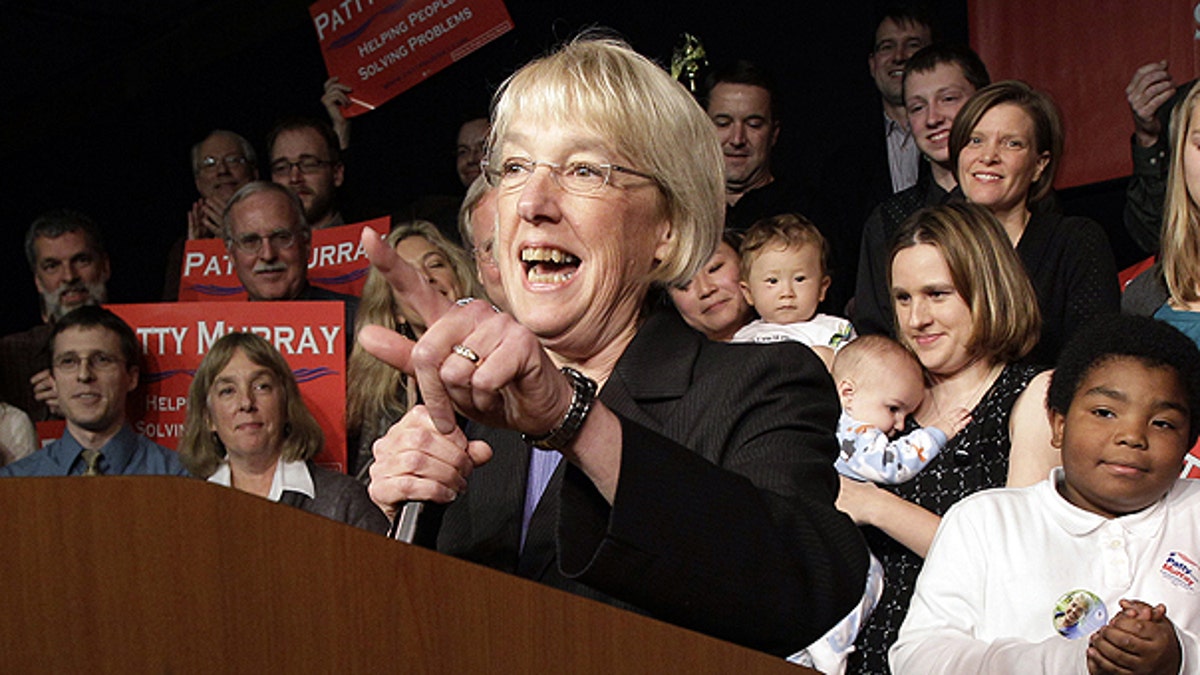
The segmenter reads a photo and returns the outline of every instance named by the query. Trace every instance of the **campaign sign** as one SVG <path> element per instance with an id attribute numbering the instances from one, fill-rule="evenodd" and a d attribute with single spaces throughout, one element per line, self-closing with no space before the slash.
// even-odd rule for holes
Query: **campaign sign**
<path id="1" fill-rule="evenodd" d="M 512 29 L 513 23 L 502 0 L 320 0 L 310 6 L 310 12 L 329 75 L 338 77 L 341 83 L 351 87 L 350 104 L 341 110 L 347 119 L 370 111 Z"/>
<path id="2" fill-rule="evenodd" d="M 207 302 L 105 305 L 134 328 L 144 354 L 139 386 L 130 402 L 129 417 L 135 431 L 168 448 L 177 449 L 182 434 L 188 407 L 188 389 L 204 356 L 219 337 L 234 331 L 257 333 L 275 346 L 291 367 L 307 407 L 319 423 L 325 435 L 325 449 L 316 459 L 317 463 L 346 470 L 345 411 L 345 356 L 344 310 L 341 302 L 331 301 L 214 303 Z"/>
<path id="3" fill-rule="evenodd" d="M 38 440 L 38 449 L 44 447 L 50 443 L 61 438 L 65 430 L 65 420 L 48 420 L 35 423 L 35 429 Z"/>
<path id="4" fill-rule="evenodd" d="M 1200 479 L 1200 441 L 1196 446 L 1192 448 L 1191 452 L 1184 457 L 1184 464 L 1181 477 L 1193 479 Z"/>
<path id="5" fill-rule="evenodd" d="M 349 295 L 360 296 L 369 270 L 369 262 L 359 240 L 364 225 L 386 236 L 390 228 L 389 218 L 381 217 L 363 222 L 312 231 L 308 267 L 308 281 L 313 285 Z M 219 239 L 203 239 L 187 241 L 181 274 L 179 301 L 245 301 L 247 295 L 238 278 L 232 262 L 227 253 L 224 241 Z"/>

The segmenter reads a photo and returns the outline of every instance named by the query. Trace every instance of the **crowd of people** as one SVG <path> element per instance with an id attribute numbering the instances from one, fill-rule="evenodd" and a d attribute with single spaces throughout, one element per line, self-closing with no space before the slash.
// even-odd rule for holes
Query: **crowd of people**
<path id="1" fill-rule="evenodd" d="M 417 541 L 455 556 L 834 673 L 1026 672 L 1151 673 L 1200 672 L 1200 604 L 1196 603 L 1200 486 L 1179 477 L 1200 429 L 1200 204 L 1200 86 L 1175 86 L 1161 63 L 1138 69 L 1127 93 L 1135 119 L 1134 158 L 1165 167 L 1132 180 L 1127 223 L 1159 261 L 1121 293 L 1112 250 L 1099 224 L 1063 213 L 1052 186 L 1063 151 L 1063 123 L 1051 97 L 1019 80 L 992 82 L 983 61 L 966 46 L 936 42 L 931 20 L 916 9 L 898 6 L 880 17 L 867 63 L 881 99 L 880 124 L 849 140 L 812 194 L 772 169 L 771 154 L 782 127 L 771 73 L 745 60 L 715 67 L 699 100 L 654 63 L 612 36 L 586 33 L 516 71 L 496 92 L 490 116 L 467 119 L 457 138 L 457 166 L 466 197 L 414 203 L 383 237 L 366 227 L 360 241 L 372 265 L 360 299 L 308 282 L 311 231 L 346 223 L 338 204 L 351 125 L 339 112 L 352 89 L 333 78 L 324 89 L 331 122 L 289 118 L 269 134 L 264 179 L 252 144 L 233 131 L 214 130 L 191 150 L 198 197 L 172 255 L 164 297 L 175 300 L 186 240 L 220 238 L 250 302 L 333 300 L 345 308 L 347 467 L 341 474 L 313 462 L 326 441 L 284 357 L 266 339 L 235 331 L 214 342 L 193 376 L 178 453 L 132 432 L 125 398 L 138 387 L 142 353 L 131 328 L 103 306 L 110 269 L 99 226 L 81 213 L 58 209 L 29 227 L 24 246 L 44 308 L 42 324 L 0 340 L 0 476 L 166 474 L 200 478 L 383 534 L 412 502 L 425 504 Z M 37 450 L 30 421 L 65 419 L 62 437 Z"/>

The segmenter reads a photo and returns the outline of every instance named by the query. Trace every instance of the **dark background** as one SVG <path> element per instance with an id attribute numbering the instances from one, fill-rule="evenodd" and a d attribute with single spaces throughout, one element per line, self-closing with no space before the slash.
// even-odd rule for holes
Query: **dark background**
<path id="1" fill-rule="evenodd" d="M 6 80 L 0 88 L 0 193 L 4 198 L 0 275 L 7 296 L 0 308 L 0 334 L 21 330 L 39 321 L 36 292 L 23 251 L 23 235 L 30 222 L 45 209 L 68 206 L 91 214 L 102 226 L 114 268 L 109 288 L 112 302 L 151 302 L 160 298 L 166 250 L 185 230 L 187 210 L 196 196 L 190 167 L 189 148 L 212 128 L 228 128 L 248 137 L 262 156 L 265 135 L 277 118 L 294 114 L 326 116 L 319 100 L 326 74 L 306 4 L 303 0 L 144 0 L 136 2 L 49 0 L 42 2 L 0 2 L 0 57 Z M 615 0 L 587 2 L 508 1 L 515 29 L 373 112 L 355 119 L 347 175 L 350 202 L 363 217 L 399 207 L 423 194 L 460 194 L 453 158 L 455 134 L 461 121 L 485 112 L 491 92 L 516 67 L 587 26 L 614 28 L 641 52 L 666 65 L 683 31 L 700 36 L 713 63 L 743 57 L 772 68 L 780 85 L 784 127 L 776 155 L 777 170 L 810 182 L 822 159 L 848 132 L 880 116 L 877 95 L 865 64 L 874 29 L 873 2 L 696 2 Z M 1089 215 L 1119 231 L 1122 182 L 1069 191 L 1063 198 L 1069 212 Z M 967 41 L 966 1 L 931 2 L 942 38 Z M 1117 231 L 1113 241 L 1120 263 L 1140 257 Z"/>

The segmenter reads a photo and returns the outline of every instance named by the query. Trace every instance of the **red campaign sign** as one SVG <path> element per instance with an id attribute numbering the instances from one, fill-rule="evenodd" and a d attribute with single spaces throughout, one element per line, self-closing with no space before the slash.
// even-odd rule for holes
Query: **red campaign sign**
<path id="1" fill-rule="evenodd" d="M 49 420 L 35 423 L 36 432 L 38 439 L 38 447 L 41 448 L 62 437 L 65 430 L 65 420 Z"/>
<path id="2" fill-rule="evenodd" d="M 1131 175 L 1131 137 L 1135 126 L 1125 92 L 1137 67 L 1166 58 L 1175 84 L 1182 84 L 1200 75 L 1200 11 L 1195 0 L 1060 0 L 1052 3 L 1043 0 L 969 1 L 970 42 L 986 63 L 993 80 L 1017 78 L 1049 93 L 1062 111 L 1066 136 L 1064 155 L 1055 181 L 1059 189 Z"/>
<path id="3" fill-rule="evenodd" d="M 177 449 L 186 418 L 188 390 L 201 361 L 217 338 L 234 331 L 257 333 L 276 346 L 293 370 L 305 402 L 325 434 L 325 450 L 315 459 L 319 464 L 346 470 L 345 411 L 345 332 L 343 303 L 330 301 L 295 302 L 220 303 L 204 302 L 119 305 L 105 305 L 134 328 L 144 352 L 139 385 L 127 413 L 135 431 L 168 448 Z M 62 422 L 56 430 L 48 424 L 37 426 L 44 443 L 62 435 Z"/>
<path id="4" fill-rule="evenodd" d="M 341 83 L 351 87 L 350 105 L 343 108 L 343 116 L 350 118 L 368 112 L 478 49 L 512 29 L 513 23 L 502 0 L 320 0 L 309 7 L 329 75 L 338 77 Z"/>
<path id="5" fill-rule="evenodd" d="M 1200 479 L 1200 441 L 1196 446 L 1192 448 L 1191 452 L 1184 457 L 1184 467 L 1181 476 L 1185 478 L 1196 479 Z"/>
<path id="6" fill-rule="evenodd" d="M 308 281 L 314 285 L 353 296 L 360 296 L 369 270 L 369 264 L 360 242 L 361 229 L 368 226 L 385 236 L 389 232 L 390 222 L 388 216 L 358 223 L 313 231 L 308 268 Z M 230 261 L 223 239 L 201 239 L 186 242 L 179 294 L 179 301 L 243 301 L 248 298 Z"/>

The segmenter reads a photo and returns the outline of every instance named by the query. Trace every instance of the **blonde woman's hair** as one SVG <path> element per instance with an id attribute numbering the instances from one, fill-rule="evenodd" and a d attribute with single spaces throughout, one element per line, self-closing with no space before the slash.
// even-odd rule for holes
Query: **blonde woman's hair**
<path id="1" fill-rule="evenodd" d="M 1184 158 L 1192 114 L 1200 97 L 1200 87 L 1194 84 L 1183 100 L 1171 113 L 1170 134 L 1172 152 L 1166 190 L 1162 237 L 1160 246 L 1164 279 L 1172 300 L 1181 305 L 1200 300 L 1200 195 L 1189 195 L 1184 166 Z"/>
<path id="2" fill-rule="evenodd" d="M 555 52 L 525 65 L 499 88 L 493 103 L 489 164 L 498 164 L 511 125 L 516 118 L 556 124 L 597 135 L 635 169 L 653 175 L 665 200 L 666 213 L 671 223 L 671 247 L 647 280 L 668 284 L 685 284 L 711 256 L 720 237 L 724 218 L 724 162 L 712 122 L 686 89 L 661 68 L 620 40 L 589 32 L 565 44 Z"/>
<path id="3" fill-rule="evenodd" d="M 276 348 L 260 336 L 250 333 L 233 332 L 223 336 L 215 342 L 200 364 L 189 388 L 188 407 L 184 430 L 179 449 L 180 459 L 194 476 L 206 478 L 213 473 L 228 453 L 216 432 L 210 431 L 211 414 L 208 404 L 208 396 L 218 376 L 239 350 L 254 364 L 266 368 L 277 381 L 284 394 L 284 435 L 281 456 L 286 461 L 304 461 L 315 457 L 324 447 L 324 438 L 322 430 L 302 399 L 295 377 L 290 367 Z"/>
<path id="4" fill-rule="evenodd" d="M 379 360 L 355 343 L 348 363 L 346 413 L 347 430 L 352 432 L 373 427 L 384 419 L 396 420 L 407 411 L 410 403 L 404 375 L 397 369 Z M 389 283 L 373 266 L 368 274 L 356 318 L 356 332 L 368 325 L 377 325 L 392 330 L 406 330 L 413 339 L 426 328 L 416 316 L 411 317 L 395 302 Z M 459 289 L 459 297 L 481 295 L 466 253 L 462 248 L 451 242 L 431 223 L 419 220 L 399 224 L 390 232 L 385 241 L 393 250 L 402 240 L 415 236 L 423 238 L 441 252 L 452 266 Z M 398 314 L 405 317 L 404 321 L 397 321 Z"/>

